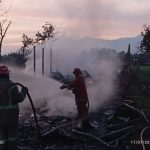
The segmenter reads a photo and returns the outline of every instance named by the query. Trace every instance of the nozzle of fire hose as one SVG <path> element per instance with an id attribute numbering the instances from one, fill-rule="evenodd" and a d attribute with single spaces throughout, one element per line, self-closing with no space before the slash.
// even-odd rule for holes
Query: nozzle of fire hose
<path id="1" fill-rule="evenodd" d="M 59 88 L 62 89 L 68 88 L 68 84 L 65 84 L 65 83 Z"/>
<path id="2" fill-rule="evenodd" d="M 21 93 L 25 95 L 29 92 L 27 87 L 23 86 L 22 85 Z"/>

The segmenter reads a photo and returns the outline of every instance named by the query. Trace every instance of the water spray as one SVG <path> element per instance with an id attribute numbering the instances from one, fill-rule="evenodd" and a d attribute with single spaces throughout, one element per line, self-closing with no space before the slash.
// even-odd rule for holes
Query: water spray
<path id="1" fill-rule="evenodd" d="M 39 138 L 49 137 L 47 136 L 49 135 L 56 130 L 65 126 L 72 125 L 70 124 L 75 124 L 76 122 L 76 121 L 69 123 L 67 123 L 63 125 L 57 127 L 51 130 L 50 131 L 43 134 L 41 134 L 40 129 L 38 122 L 38 121 L 35 108 L 33 102 L 33 101 L 29 92 L 27 90 L 27 96 L 29 100 L 33 111 L 35 123 L 38 135 Z M 1 93 L 1 95 L 12 87 L 15 86 L 20 86 L 21 88 L 25 88 L 25 86 L 20 83 L 14 83 L 12 84 Z"/>

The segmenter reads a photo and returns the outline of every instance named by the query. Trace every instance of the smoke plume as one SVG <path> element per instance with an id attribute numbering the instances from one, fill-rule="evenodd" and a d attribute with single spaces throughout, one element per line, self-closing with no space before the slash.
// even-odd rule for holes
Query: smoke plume
<path id="1" fill-rule="evenodd" d="M 119 60 L 116 52 L 112 50 L 102 49 L 101 50 L 97 49 L 89 50 L 71 52 L 63 50 L 61 53 L 61 58 L 59 53 L 55 50 L 53 50 L 53 71 L 60 71 L 64 74 L 71 74 L 74 67 L 78 67 L 83 70 L 87 70 L 91 77 L 91 79 L 87 81 L 87 87 L 90 105 L 90 111 L 96 111 L 104 102 L 109 100 L 113 96 L 115 95 L 115 81 L 120 64 L 120 60 Z M 64 90 L 60 90 L 61 83 L 58 82 L 50 78 L 49 77 L 50 60 L 49 55 L 49 46 L 45 46 L 45 74 L 43 77 L 41 74 L 41 47 L 36 47 L 36 57 L 37 55 L 36 63 L 37 72 L 34 76 L 33 69 L 33 57 L 32 59 L 33 54 L 29 57 L 29 61 L 27 62 L 25 71 L 11 68 L 11 79 L 15 82 L 19 82 L 28 87 L 30 93 L 36 108 L 43 109 L 48 109 L 47 115 L 51 116 L 52 115 L 74 115 L 76 112 L 76 108 L 75 103 L 74 96 L 71 91 Z M 22 112 L 29 109 L 29 103 L 27 99 L 21 104 L 21 108 Z"/>

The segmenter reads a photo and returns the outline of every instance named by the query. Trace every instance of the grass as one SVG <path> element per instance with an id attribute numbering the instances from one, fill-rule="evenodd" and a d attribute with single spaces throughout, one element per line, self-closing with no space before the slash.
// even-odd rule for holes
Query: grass
<path id="1" fill-rule="evenodd" d="M 139 69 L 140 69 L 140 73 L 144 76 L 147 77 L 149 77 L 149 81 L 150 79 L 150 66 L 140 66 Z"/>
<path id="2" fill-rule="evenodd" d="M 150 96 L 148 96 L 140 95 L 138 99 L 137 98 L 137 103 L 143 108 L 150 108 Z"/>
<path id="3" fill-rule="evenodd" d="M 135 84 L 131 86 L 132 92 L 130 92 L 138 96 L 139 98 L 138 97 L 137 101 L 141 107 L 148 108 L 150 108 L 150 66 L 140 66 L 139 68 L 139 72 L 137 72 L 138 76 L 138 80 L 134 82 L 136 83 Z"/>
<path id="4" fill-rule="evenodd" d="M 140 70 L 145 71 L 149 71 L 150 73 L 150 66 L 140 66 Z"/>

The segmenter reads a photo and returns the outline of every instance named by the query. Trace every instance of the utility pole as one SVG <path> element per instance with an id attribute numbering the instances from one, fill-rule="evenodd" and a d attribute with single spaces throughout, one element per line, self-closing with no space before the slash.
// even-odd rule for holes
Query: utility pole
<path id="1" fill-rule="evenodd" d="M 52 49 L 50 49 L 50 77 L 52 77 Z"/>
<path id="2" fill-rule="evenodd" d="M 44 48 L 42 48 L 42 75 L 44 75 Z"/>
<path id="3" fill-rule="evenodd" d="M 56 70 L 58 73 L 59 69 L 59 58 L 58 49 L 57 51 L 57 55 L 56 59 L 57 57 L 57 63 Z"/>
<path id="4" fill-rule="evenodd" d="M 36 72 L 36 54 L 35 45 L 33 48 L 33 63 L 34 71 L 34 75 Z"/>

